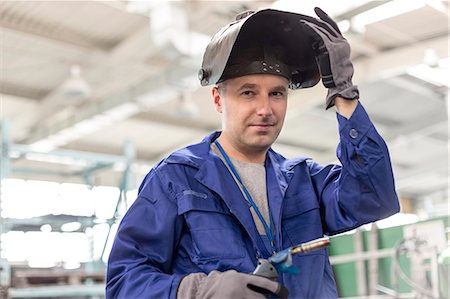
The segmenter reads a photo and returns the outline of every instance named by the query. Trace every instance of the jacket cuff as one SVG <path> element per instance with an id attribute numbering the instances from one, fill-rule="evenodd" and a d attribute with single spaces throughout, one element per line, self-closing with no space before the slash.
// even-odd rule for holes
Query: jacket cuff
<path id="1" fill-rule="evenodd" d="M 339 132 L 341 140 L 345 140 L 357 146 L 366 135 L 369 130 L 373 125 L 367 113 L 364 108 L 359 101 L 355 110 L 349 119 L 346 118 L 338 113 L 336 113 L 338 121 L 339 127 Z"/>
<path id="2" fill-rule="evenodd" d="M 328 91 L 326 99 L 326 105 L 325 109 L 327 110 L 335 105 L 335 100 L 338 96 L 343 98 L 347 100 L 350 100 L 359 99 L 359 91 L 357 87 L 358 86 L 352 85 L 351 81 L 350 81 L 348 86 L 347 87 L 343 87 L 335 88 L 328 89 Z"/>

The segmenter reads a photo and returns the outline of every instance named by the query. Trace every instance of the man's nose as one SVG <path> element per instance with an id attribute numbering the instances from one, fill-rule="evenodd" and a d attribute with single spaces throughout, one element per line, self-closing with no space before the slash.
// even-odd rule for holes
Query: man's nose
<path id="1" fill-rule="evenodd" d="M 272 110 L 270 98 L 268 95 L 263 96 L 262 94 L 259 98 L 258 102 L 257 113 L 258 115 L 265 116 L 272 115 L 273 111 Z"/>

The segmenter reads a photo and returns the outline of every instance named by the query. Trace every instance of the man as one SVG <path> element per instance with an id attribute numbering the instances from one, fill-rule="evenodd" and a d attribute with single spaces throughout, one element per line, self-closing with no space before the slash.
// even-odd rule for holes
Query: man
<path id="1" fill-rule="evenodd" d="M 277 282 L 250 274 L 255 269 L 258 258 L 268 258 L 275 252 L 327 235 L 337 234 L 396 213 L 399 209 L 388 152 L 383 139 L 379 136 L 358 100 L 360 92 L 352 83 L 353 68 L 349 58 L 351 49 L 335 24 L 321 9 L 315 9 L 319 19 L 281 11 L 265 10 L 243 16 L 217 33 L 206 50 L 199 78 L 203 85 L 214 84 L 212 95 L 216 109 L 222 116 L 222 131 L 213 133 L 199 143 L 175 152 L 152 169 L 141 185 L 138 197 L 121 222 L 109 259 L 106 294 L 110 298 L 263 298 L 267 295 L 285 296 L 284 285 L 292 298 L 337 298 L 337 292 L 326 249 L 292 257 L 294 263 L 300 270 L 298 274 L 281 273 Z M 282 129 L 287 106 L 288 90 L 314 86 L 320 78 L 328 90 L 326 108 L 336 106 L 340 137 L 337 153 L 342 165 L 320 166 L 306 157 L 289 160 L 270 149 Z"/>

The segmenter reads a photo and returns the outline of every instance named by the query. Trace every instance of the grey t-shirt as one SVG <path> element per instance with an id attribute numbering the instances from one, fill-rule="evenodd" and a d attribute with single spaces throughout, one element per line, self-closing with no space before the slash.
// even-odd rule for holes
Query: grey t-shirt
<path id="1" fill-rule="evenodd" d="M 266 173 L 264 164 L 243 162 L 230 157 L 230 159 L 242 180 L 243 183 L 252 197 L 255 203 L 267 224 L 270 223 L 266 184 Z M 266 232 L 261 221 L 252 207 L 251 212 L 258 231 L 260 235 L 266 235 Z M 211 143 L 211 150 L 220 157 L 230 171 L 237 183 L 236 178 L 229 168 L 224 158 L 221 154 L 216 144 Z M 243 193 L 242 187 L 238 184 Z"/>

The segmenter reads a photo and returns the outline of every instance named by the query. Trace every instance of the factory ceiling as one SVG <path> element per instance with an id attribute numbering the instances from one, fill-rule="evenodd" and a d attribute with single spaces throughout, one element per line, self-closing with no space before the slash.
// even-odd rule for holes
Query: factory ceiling
<path id="1" fill-rule="evenodd" d="M 219 28 L 233 19 L 236 14 L 244 10 L 272 7 L 307 13 L 311 6 L 296 4 L 290 8 L 285 6 L 288 1 L 185 1 L 158 2 L 106 1 L 2 1 L 0 22 L 1 38 L 1 73 L 0 79 L 1 119 L 8 123 L 8 136 L 3 132 L 4 140 L 11 144 L 10 177 L 77 181 L 81 178 L 71 178 L 69 173 L 81 173 L 87 164 L 58 159 L 57 151 L 67 151 L 80 159 L 81 152 L 122 156 L 125 144 L 132 143 L 136 152 L 133 177 L 137 185 L 149 168 L 173 150 L 198 141 L 210 131 L 220 129 L 220 117 L 214 109 L 209 88 L 201 88 L 196 78 L 204 45 Z M 410 1 L 400 9 L 405 1 L 363 1 L 350 5 L 340 1 L 339 6 L 330 1 L 315 1 L 338 21 L 352 47 L 352 55 L 355 67 L 355 81 L 360 87 L 361 99 L 379 130 L 385 137 L 391 152 L 398 191 L 404 197 L 413 199 L 419 207 L 424 201 L 446 199 L 448 188 L 448 148 L 449 9 L 447 1 Z M 321 163 L 337 162 L 334 154 L 338 138 L 335 112 L 324 110 L 325 88 L 319 83 L 315 88 L 291 92 L 285 127 L 274 147 L 287 156 L 309 156 Z M 94 179 L 95 184 L 118 184 L 121 165 L 95 172 Z M 60 175 L 21 173 L 13 169 L 36 167 L 59 171 Z M 26 146 L 31 152 L 21 151 L 13 152 L 14 145 Z"/>

